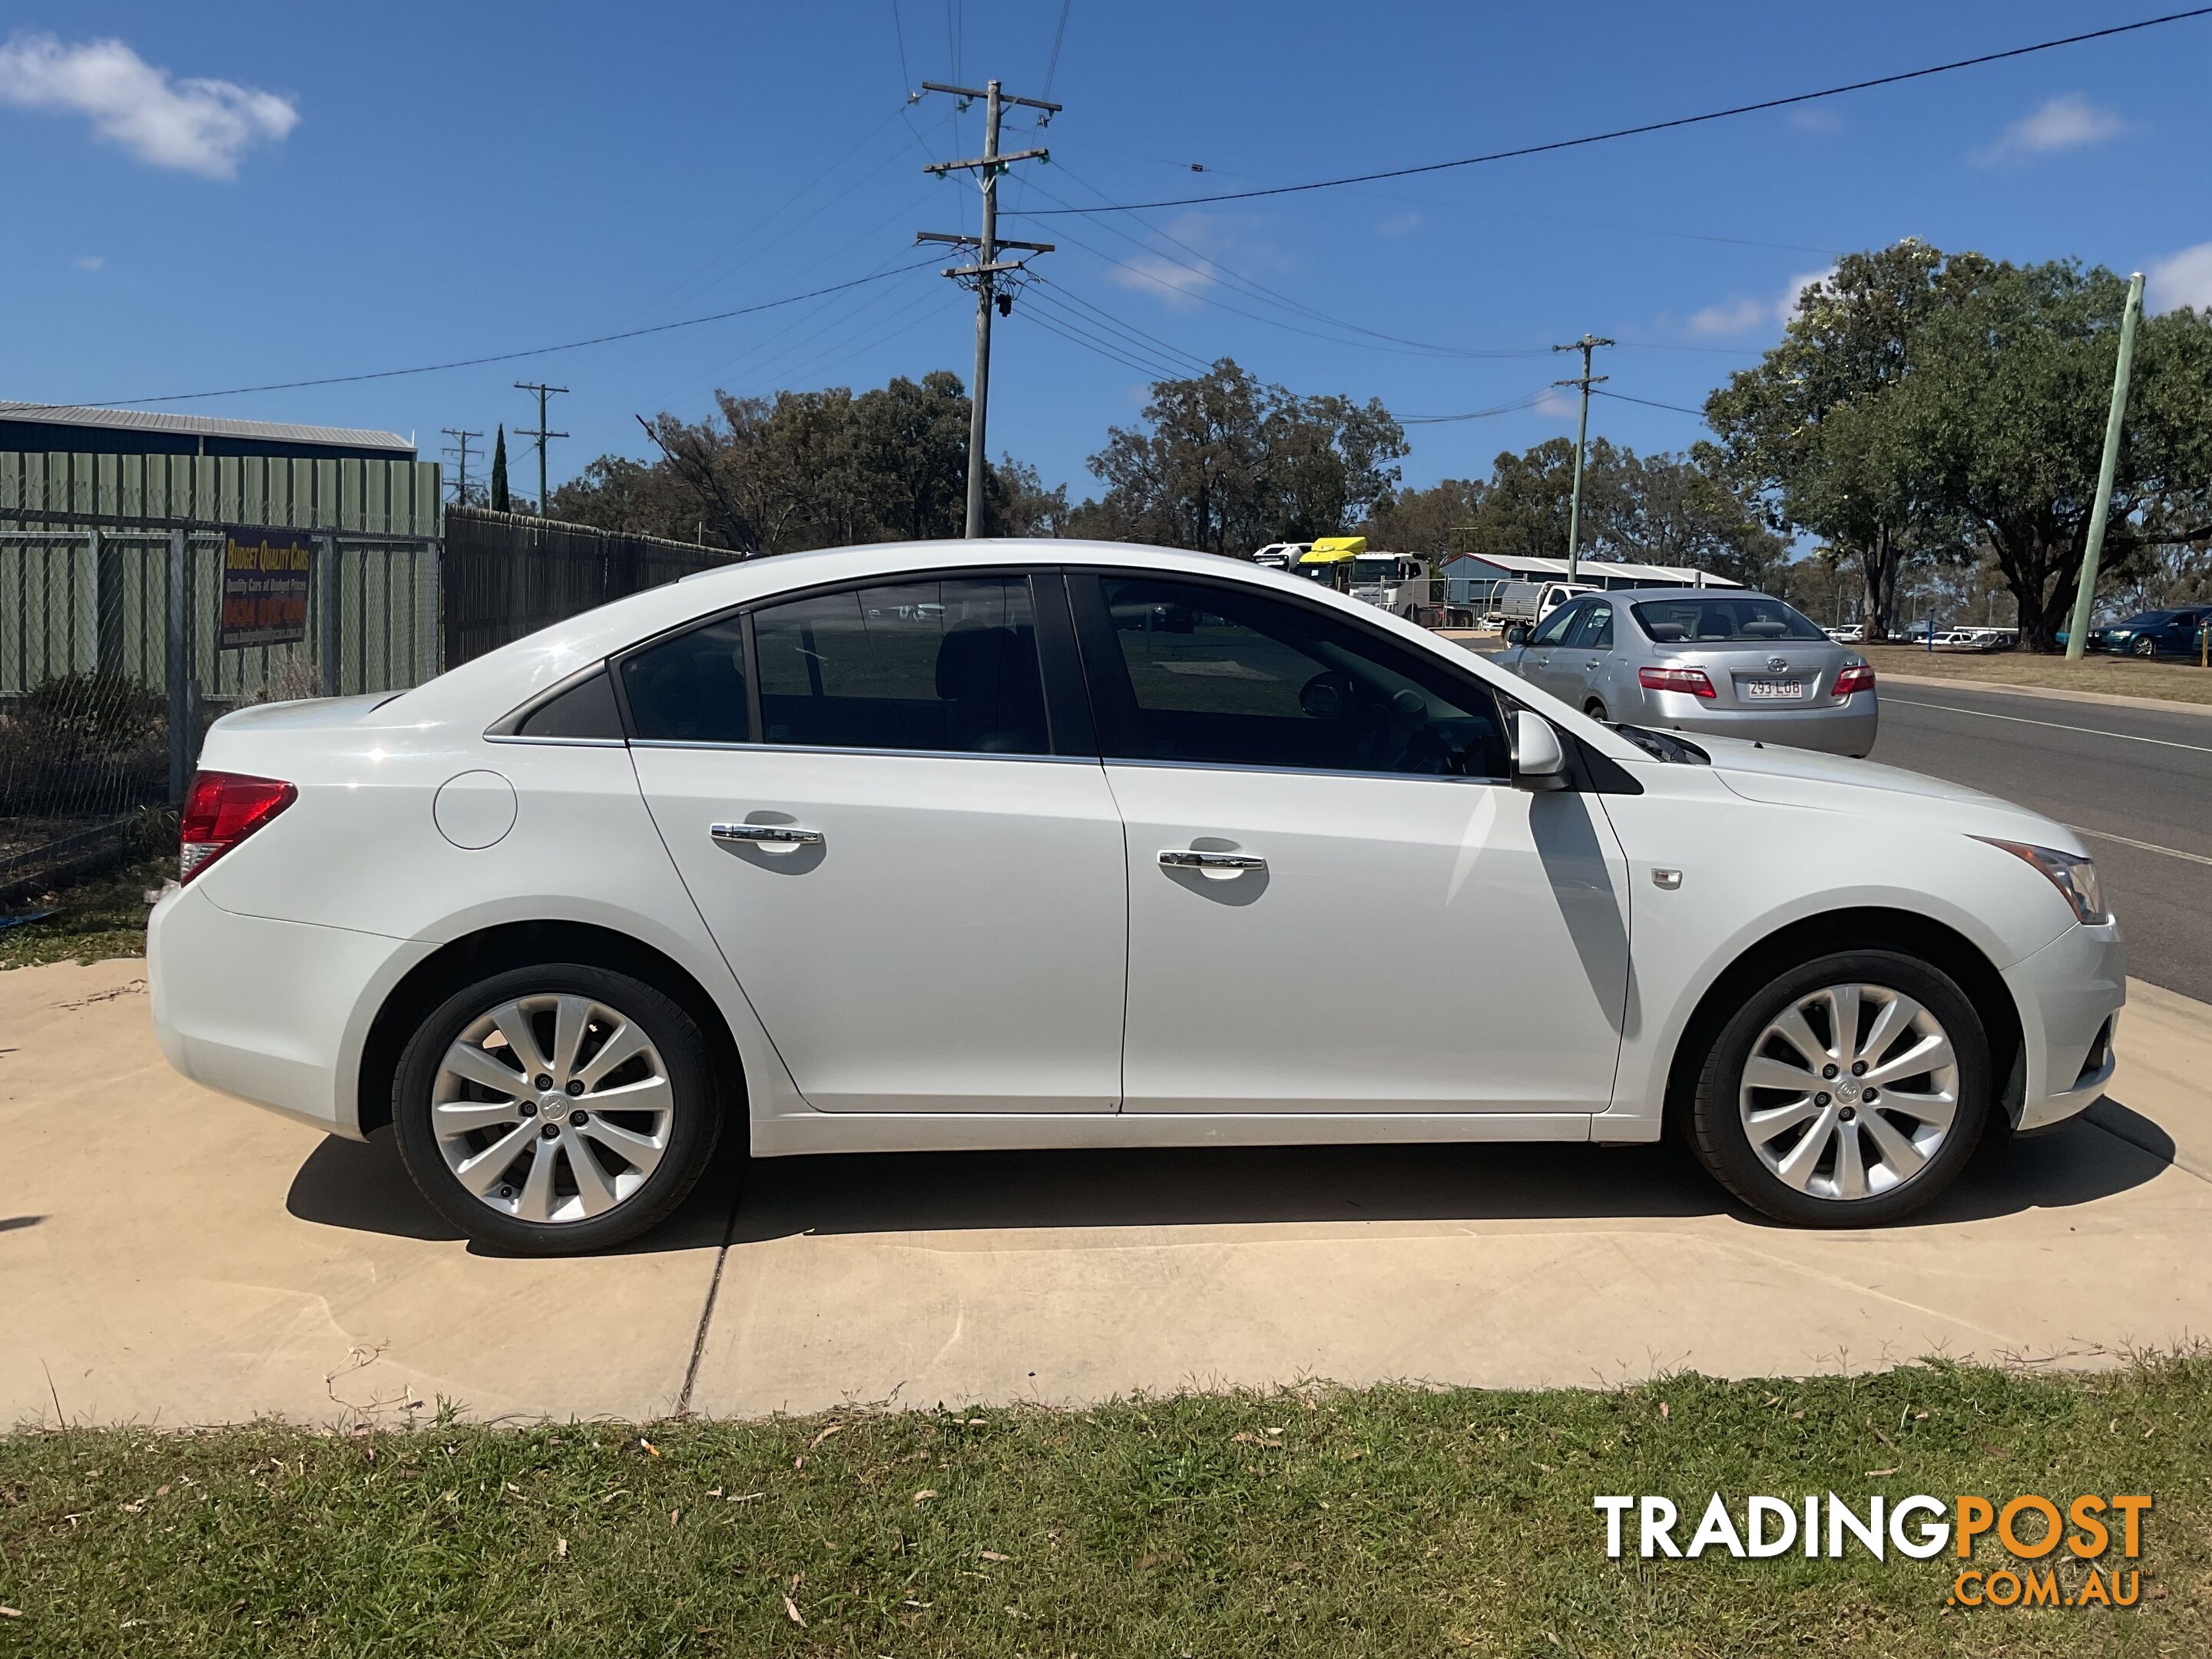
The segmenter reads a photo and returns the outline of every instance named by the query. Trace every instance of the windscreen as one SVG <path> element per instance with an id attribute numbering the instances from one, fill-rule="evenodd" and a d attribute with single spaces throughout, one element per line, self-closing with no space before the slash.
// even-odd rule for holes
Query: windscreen
<path id="1" fill-rule="evenodd" d="M 1632 609 L 1643 631 L 1656 642 L 1692 644 L 1761 643 L 1786 639 L 1822 641 L 1827 638 L 1822 629 L 1784 601 L 1765 595 L 1718 597 L 1694 594 L 1636 603 Z"/>

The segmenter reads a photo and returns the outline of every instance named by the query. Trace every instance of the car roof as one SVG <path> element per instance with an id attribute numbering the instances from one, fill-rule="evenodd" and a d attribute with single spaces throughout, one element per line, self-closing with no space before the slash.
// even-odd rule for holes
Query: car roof
<path id="1" fill-rule="evenodd" d="M 1401 632 L 1413 626 L 1307 578 L 1238 557 L 1123 543 L 1056 538 L 1005 538 L 887 543 L 753 557 L 667 583 L 583 612 L 462 665 L 395 699 L 392 715 L 401 721 L 494 718 L 573 674 L 636 642 L 724 611 L 809 587 L 911 577 L 934 571 L 1103 567 L 1212 577 L 1293 593 L 1308 603 L 1340 610 L 1372 628 Z"/>

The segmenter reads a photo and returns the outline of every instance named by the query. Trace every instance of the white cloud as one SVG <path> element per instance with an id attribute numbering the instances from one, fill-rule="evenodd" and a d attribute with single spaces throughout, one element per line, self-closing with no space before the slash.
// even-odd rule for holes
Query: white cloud
<path id="1" fill-rule="evenodd" d="M 1833 267 L 1793 276 L 1784 285 L 1778 298 L 1772 300 L 1741 297 L 1701 309 L 1688 319 L 1689 331 L 1701 336 L 1719 337 L 1740 334 L 1772 324 L 1785 324 L 1795 316 L 1804 291 L 1833 275 Z"/>
<path id="2" fill-rule="evenodd" d="M 104 40 L 66 46 L 52 33 L 25 33 L 0 46 L 0 103 L 39 112 L 84 116 L 98 136 L 149 164 L 216 179 L 233 178 L 242 154 L 256 143 L 282 142 L 301 118 L 291 100 L 228 81 L 200 78 L 173 79 L 168 71 L 149 65 L 121 40 Z"/>
<path id="3" fill-rule="evenodd" d="M 1202 259 L 1194 264 L 1148 253 L 1141 253 L 1109 269 L 1109 277 L 1118 285 L 1149 295 L 1175 310 L 1190 309 L 1200 302 L 1194 296 L 1216 283 L 1212 263 Z"/>
<path id="4" fill-rule="evenodd" d="M 2106 143 L 2126 131 L 2129 124 L 2116 112 L 2095 104 L 2080 93 L 2054 96 L 2029 114 L 2007 125 L 1992 143 L 1972 152 L 1972 158 L 1978 166 L 1991 166 L 2022 161 L 2033 156 L 2067 152 Z"/>
<path id="5" fill-rule="evenodd" d="M 2147 273 L 2146 288 L 2148 307 L 2155 313 L 2181 307 L 2212 309 L 2212 242 L 2204 242 L 2184 249 L 2154 264 Z"/>
<path id="6" fill-rule="evenodd" d="M 1706 307 L 1692 314 L 1687 321 L 1692 332 L 1703 336 L 1725 336 L 1746 331 L 1770 319 L 1774 309 L 1769 302 L 1744 297 L 1727 303 Z"/>
<path id="7" fill-rule="evenodd" d="M 1778 317 L 1785 324 L 1796 316 L 1806 290 L 1815 284 L 1827 281 L 1835 275 L 1835 267 L 1830 266 L 1819 270 L 1798 274 L 1791 277 L 1785 286 L 1783 296 L 1777 307 Z"/>
<path id="8" fill-rule="evenodd" d="M 1811 104 L 1795 108 L 1788 118 L 1791 125 L 1801 131 L 1811 134 L 1829 134 L 1840 131 L 1843 124 L 1841 116 L 1837 111 L 1825 105 Z"/>
<path id="9" fill-rule="evenodd" d="M 1387 217 L 1376 227 L 1376 234 L 1387 237 L 1397 238 L 1409 235 L 1420 228 L 1424 222 L 1420 213 L 1407 209 Z"/>
<path id="10" fill-rule="evenodd" d="M 105 259 L 100 255 L 82 255 L 76 258 L 73 262 L 76 268 L 83 271 L 95 272 L 102 269 Z"/>
<path id="11" fill-rule="evenodd" d="M 1561 386 L 1553 386 L 1546 389 L 1538 398 L 1534 406 L 1538 412 L 1555 419 L 1572 420 L 1577 416 L 1580 401 L 1577 395 Z"/>

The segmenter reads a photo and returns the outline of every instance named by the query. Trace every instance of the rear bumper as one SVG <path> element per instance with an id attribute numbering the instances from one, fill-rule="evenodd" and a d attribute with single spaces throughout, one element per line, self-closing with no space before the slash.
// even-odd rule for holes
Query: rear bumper
<path id="1" fill-rule="evenodd" d="M 155 908 L 148 928 L 148 980 L 154 1027 L 164 1054 L 179 1073 L 202 1085 L 331 1133 L 360 1138 L 356 1078 L 368 1027 L 385 992 L 435 946 L 338 928 L 246 916 L 223 910 L 196 886 L 171 890 Z"/>
<path id="2" fill-rule="evenodd" d="M 2080 1113 L 2099 1097 L 2113 1071 L 2117 1015 L 2126 1000 L 2124 947 L 2117 922 L 2075 927 L 2003 973 L 2021 1014 L 2026 1065 L 2025 1089 L 2014 1128 L 2023 1133 L 2051 1127 Z"/>
<path id="3" fill-rule="evenodd" d="M 1786 709 L 1718 709 L 1686 693 L 1646 693 L 1649 714 L 1642 723 L 1694 735 L 1700 733 L 1862 757 L 1872 750 L 1878 732 L 1878 703 L 1873 692 L 1860 692 L 1839 705 Z"/>

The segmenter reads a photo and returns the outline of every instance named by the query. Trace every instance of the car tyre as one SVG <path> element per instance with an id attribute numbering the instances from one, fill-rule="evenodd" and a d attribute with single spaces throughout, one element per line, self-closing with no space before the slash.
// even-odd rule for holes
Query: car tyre
<path id="1" fill-rule="evenodd" d="M 1866 948 L 1825 955 L 1776 974 L 1746 999 L 1716 1036 L 1699 1073 L 1689 1116 L 1692 1146 L 1707 1170 L 1734 1194 L 1765 1215 L 1790 1224 L 1831 1228 L 1878 1226 L 1896 1221 L 1941 1194 L 1972 1157 L 1990 1112 L 1993 1086 L 1987 1030 L 1966 995 L 1949 976 L 1929 963 L 1902 952 Z"/>
<path id="2" fill-rule="evenodd" d="M 1583 712 L 1591 718 L 1601 722 L 1609 722 L 1610 717 L 1604 703 L 1600 699 L 1593 698 L 1586 702 Z"/>
<path id="3" fill-rule="evenodd" d="M 404 1048 L 394 1077 L 393 1122 L 402 1159 L 427 1201 L 469 1237 L 511 1253 L 540 1255 L 584 1254 L 629 1242 L 665 1219 L 687 1196 L 713 1158 L 724 1112 L 708 1045 L 690 1016 L 657 988 L 629 975 L 580 963 L 556 963 L 506 971 L 456 989 L 423 1021 Z"/>
<path id="4" fill-rule="evenodd" d="M 2148 658 L 2154 656 L 2156 648 L 2155 641 L 2148 637 L 2137 638 L 2133 646 L 2133 653 L 2139 657 Z"/>

